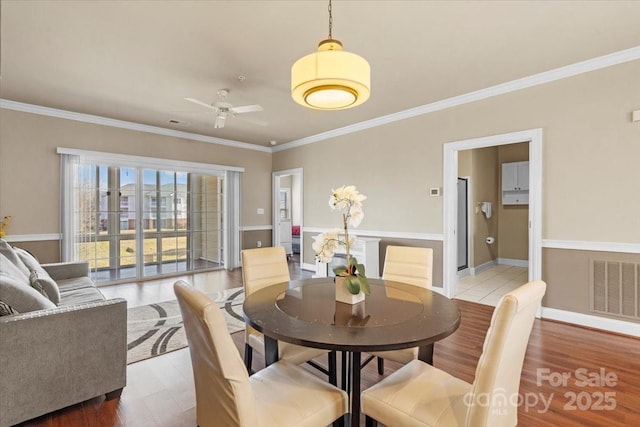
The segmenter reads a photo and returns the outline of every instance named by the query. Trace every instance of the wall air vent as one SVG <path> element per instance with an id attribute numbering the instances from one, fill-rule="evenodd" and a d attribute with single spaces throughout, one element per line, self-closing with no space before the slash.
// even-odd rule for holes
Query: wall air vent
<path id="1" fill-rule="evenodd" d="M 640 320 L 640 263 L 610 260 L 592 259 L 590 263 L 590 305 L 593 312 L 619 317 L 623 319 L 633 319 Z"/>

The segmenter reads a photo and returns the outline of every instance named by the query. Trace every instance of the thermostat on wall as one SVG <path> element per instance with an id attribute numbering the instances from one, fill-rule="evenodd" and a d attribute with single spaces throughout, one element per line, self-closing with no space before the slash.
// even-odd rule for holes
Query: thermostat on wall
<path id="1" fill-rule="evenodd" d="M 438 187 L 434 188 L 430 188 L 429 191 L 429 195 L 433 197 L 438 196 L 440 196 L 440 188 Z"/>

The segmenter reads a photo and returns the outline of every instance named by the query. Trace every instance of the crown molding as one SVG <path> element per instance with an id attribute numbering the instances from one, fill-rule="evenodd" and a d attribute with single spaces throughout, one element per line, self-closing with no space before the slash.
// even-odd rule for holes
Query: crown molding
<path id="1" fill-rule="evenodd" d="M 244 142 L 213 137 L 204 135 L 130 122 L 98 116 L 46 107 L 4 99 L 0 99 L 0 108 L 60 118 L 94 124 L 149 133 L 221 145 L 244 149 L 271 153 L 272 149 L 270 148 Z"/>
<path id="2" fill-rule="evenodd" d="M 282 144 L 273 148 L 273 152 L 277 152 L 292 148 L 298 147 L 336 137 L 410 118 L 497 96 L 548 83 L 570 77 L 624 63 L 640 59 L 640 45 L 632 48 L 616 52 L 533 75 L 464 94 L 376 118 L 335 129 Z"/>

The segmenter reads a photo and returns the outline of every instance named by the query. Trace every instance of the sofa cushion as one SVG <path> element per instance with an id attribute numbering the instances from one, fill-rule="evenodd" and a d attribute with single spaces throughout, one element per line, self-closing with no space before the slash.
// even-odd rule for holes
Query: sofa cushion
<path id="1" fill-rule="evenodd" d="M 44 309 L 55 308 L 56 305 L 26 283 L 25 285 L 23 278 L 19 278 L 7 273 L 4 270 L 0 272 L 0 299 L 12 307 L 20 313 L 24 313 Z"/>
<path id="2" fill-rule="evenodd" d="M 26 279 L 28 279 L 30 273 L 29 270 L 20 258 L 12 246 L 11 246 L 4 240 L 0 238 L 0 255 L 6 257 L 1 260 L 2 264 L 1 263 L 3 271 L 7 267 L 5 264 L 5 260 L 9 262 L 15 266 Z"/>
<path id="3" fill-rule="evenodd" d="M 79 304 L 97 302 L 105 300 L 104 296 L 97 288 L 93 287 L 87 287 L 61 292 L 59 307 L 78 305 Z"/>
<path id="4" fill-rule="evenodd" d="M 15 314 L 20 314 L 15 309 L 6 303 L 0 300 L 0 317 L 5 316 L 7 316 Z"/>
<path id="5" fill-rule="evenodd" d="M 57 283 L 59 290 L 61 294 L 68 291 L 85 288 L 94 288 L 95 286 L 93 282 L 88 276 L 77 277 L 68 279 L 58 280 Z"/>

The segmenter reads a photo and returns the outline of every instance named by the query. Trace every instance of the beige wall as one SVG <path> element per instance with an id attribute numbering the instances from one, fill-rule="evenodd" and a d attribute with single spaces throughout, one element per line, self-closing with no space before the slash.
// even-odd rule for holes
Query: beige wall
<path id="1" fill-rule="evenodd" d="M 443 230 L 442 197 L 428 197 L 428 187 L 442 187 L 442 147 L 444 143 L 535 128 L 543 128 L 543 239 L 639 244 L 640 240 L 640 197 L 636 197 L 640 180 L 640 123 L 631 123 L 630 112 L 640 108 L 640 60 L 631 62 L 511 93 L 296 148 L 269 154 L 5 110 L 0 110 L 0 215 L 14 215 L 9 233 L 20 234 L 59 232 L 59 168 L 55 147 L 61 146 L 91 150 L 243 166 L 243 225 L 271 225 L 271 171 L 303 167 L 304 171 L 304 223 L 306 227 L 338 227 L 340 220 L 327 206 L 330 189 L 345 184 L 354 184 L 369 198 L 364 202 L 365 217 L 360 228 L 373 231 L 442 234 Z M 579 295 L 584 285 L 584 275 L 573 270 L 569 257 L 564 264 L 554 258 L 556 250 L 544 249 L 543 254 L 543 278 L 550 284 L 545 304 L 550 307 L 585 311 L 584 298 L 573 299 L 567 306 L 566 295 Z M 265 216 L 256 216 L 256 208 L 265 208 Z M 51 207 L 43 216 L 41 206 Z"/>
<path id="2" fill-rule="evenodd" d="M 271 154 L 267 153 L 134 131 L 3 109 L 0 112 L 0 215 L 12 215 L 13 219 L 8 234 L 38 234 L 59 233 L 60 167 L 56 148 L 60 147 L 206 163 L 243 167 L 242 225 L 271 225 Z M 256 215 L 256 209 L 265 208 L 265 215 Z M 55 258 L 54 254 L 46 254 L 46 258 Z"/>
<path id="3" fill-rule="evenodd" d="M 442 155 L 444 143 L 535 128 L 543 128 L 543 232 L 543 239 L 630 243 L 640 243 L 640 197 L 636 197 L 640 173 L 637 163 L 640 156 L 640 123 L 631 123 L 630 112 L 640 108 L 640 60 L 429 114 L 275 153 L 273 160 L 274 170 L 304 167 L 305 216 L 304 223 L 308 227 L 337 227 L 340 220 L 327 206 L 330 189 L 343 184 L 355 184 L 368 198 L 364 203 L 365 216 L 360 229 L 393 232 L 443 233 L 442 197 L 428 197 L 428 187 L 442 187 Z M 552 274 L 547 276 L 549 287 L 568 286 L 563 279 Z M 552 307 L 562 305 L 551 291 L 547 303 Z"/>
<path id="4" fill-rule="evenodd" d="M 498 147 L 498 170 L 500 177 L 498 188 L 498 194 L 499 200 L 497 205 L 498 225 L 498 233 L 497 237 L 498 247 L 498 258 L 517 260 L 528 260 L 528 223 L 529 205 L 503 205 L 501 202 L 501 164 L 505 163 L 529 160 L 529 143 L 518 143 L 505 145 Z"/>
<path id="5" fill-rule="evenodd" d="M 554 284 L 549 286 L 543 301 L 543 306 L 551 306 L 558 309 L 594 315 L 603 315 L 590 310 L 590 284 L 591 260 L 604 260 L 627 263 L 640 264 L 640 254 L 616 253 L 593 251 L 557 249 L 548 248 L 543 251 L 543 279 Z M 623 320 L 639 322 L 640 320 L 626 317 Z M 640 297 L 637 297 L 636 302 L 640 311 Z M 619 318 L 619 316 L 611 315 L 606 317 Z"/>
<path id="6" fill-rule="evenodd" d="M 498 216 L 496 211 L 498 199 L 498 165 L 497 146 L 472 150 L 472 199 L 473 213 L 471 217 L 472 239 L 472 266 L 476 267 L 496 259 L 499 241 L 491 245 L 486 244 L 486 238 L 491 236 L 497 238 Z M 483 213 L 475 211 L 475 207 L 479 207 L 482 202 L 492 202 L 492 217 L 487 219 Z"/>

